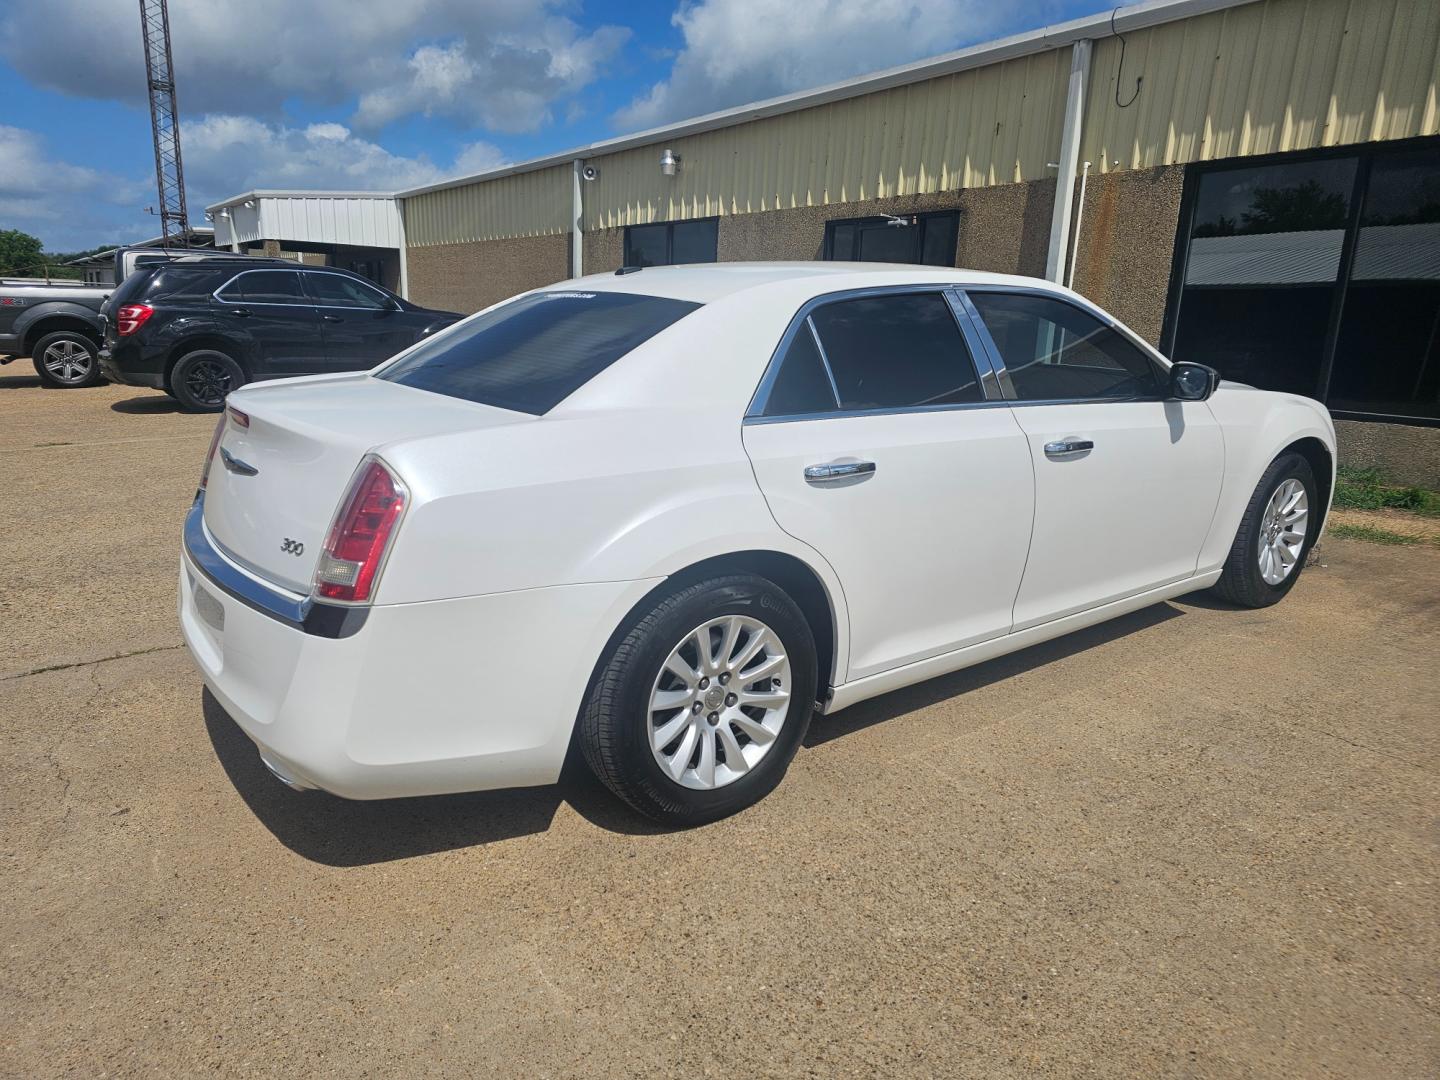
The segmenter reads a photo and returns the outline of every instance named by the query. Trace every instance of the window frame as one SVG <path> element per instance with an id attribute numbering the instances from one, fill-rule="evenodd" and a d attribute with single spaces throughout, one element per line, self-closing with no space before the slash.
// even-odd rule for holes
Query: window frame
<path id="1" fill-rule="evenodd" d="M 1440 136 L 1427 136 L 1222 159 L 1186 164 L 1161 336 L 1162 349 L 1173 350 L 1178 332 L 1199 190 L 1204 176 L 1210 173 L 1349 157 L 1357 159 L 1336 281 L 1331 284 L 1331 304 L 1315 386 L 1310 396 L 1328 406 L 1347 289 L 1350 284 L 1360 227 L 1360 217 L 1368 195 L 1373 163 L 1384 156 L 1440 146 Z M 1330 413 L 1336 419 L 1431 427 L 1440 426 L 1440 419 L 1416 415 L 1336 409 Z"/>
<path id="2" fill-rule="evenodd" d="M 374 282 L 362 279 L 359 275 L 353 276 L 349 273 L 343 273 L 328 269 L 312 268 L 305 268 L 294 272 L 300 273 L 305 296 L 310 299 L 315 307 L 340 310 L 357 311 L 394 311 L 401 310 L 393 297 L 384 291 Z M 321 298 L 308 288 L 307 282 L 310 277 L 322 275 L 341 278 L 363 289 L 376 294 L 382 302 L 380 306 L 374 308 L 351 305 L 322 303 Z"/>
<path id="3" fill-rule="evenodd" d="M 825 293 L 807 300 L 791 319 L 770 359 L 748 406 L 743 420 L 744 424 L 764 424 L 989 408 L 1013 404 L 1005 397 L 990 354 L 959 295 L 962 287 L 953 282 L 876 286 Z M 946 301 L 979 380 L 983 399 L 978 401 L 863 409 L 847 409 L 840 405 L 832 371 L 822 342 L 811 321 L 811 316 L 819 308 L 840 302 L 911 293 L 937 293 Z M 812 334 L 837 400 L 835 409 L 819 412 L 764 415 L 770 394 L 793 340 L 801 332 Z"/>
<path id="4" fill-rule="evenodd" d="M 246 275 L 265 272 L 291 274 L 299 276 L 300 270 L 281 267 L 264 267 L 244 270 L 229 278 L 211 293 L 212 298 L 219 303 L 235 306 L 245 306 L 255 304 L 268 306 L 303 307 L 314 307 L 302 281 L 297 281 L 297 288 L 299 303 L 289 303 L 281 301 L 251 300 L 246 299 L 229 300 L 219 295 L 227 288 Z"/>
<path id="5" fill-rule="evenodd" d="M 1102 309 L 1077 296 L 1073 296 L 1042 288 L 1022 286 L 976 284 L 960 286 L 958 290 L 987 352 L 987 357 L 1009 404 L 1018 407 L 1043 405 L 1152 403 L 1171 399 L 1166 390 L 1169 384 L 1171 361 Z M 1158 397 L 1136 395 L 1077 398 L 1036 399 L 1028 400 L 1018 398 L 1003 357 L 978 310 L 970 300 L 972 293 L 993 293 L 1036 296 L 1066 305 L 1097 320 L 1134 346 L 1156 367 L 1157 380 L 1161 389 Z"/>
<path id="6" fill-rule="evenodd" d="M 684 218 L 676 220 L 659 222 L 649 222 L 633 225 L 625 225 L 622 237 L 622 264 L 629 267 L 628 257 L 631 229 L 665 227 L 665 262 L 657 264 L 644 264 L 656 266 L 693 265 L 707 265 L 707 263 L 676 264 L 673 260 L 674 240 L 674 230 L 676 225 L 693 224 L 715 224 L 716 258 L 708 262 L 718 262 L 718 235 L 719 215 L 701 218 Z"/>
<path id="7" fill-rule="evenodd" d="M 958 208 L 945 209 L 892 215 L 870 215 L 848 218 L 830 219 L 825 222 L 821 257 L 823 261 L 856 261 L 854 247 L 859 241 L 858 231 L 851 252 L 843 258 L 835 256 L 834 249 L 836 227 L 846 225 L 872 225 L 877 226 L 893 217 L 910 217 L 915 219 L 917 226 L 936 218 L 951 216 L 955 217 L 956 238 L 958 243 L 961 212 Z M 911 226 L 915 228 L 914 255 L 922 255 L 924 250 L 925 228 Z M 920 258 L 915 258 L 905 265 L 929 266 L 934 265 L 923 262 Z M 956 254 L 951 251 L 951 261 L 943 265 L 954 268 Z"/>

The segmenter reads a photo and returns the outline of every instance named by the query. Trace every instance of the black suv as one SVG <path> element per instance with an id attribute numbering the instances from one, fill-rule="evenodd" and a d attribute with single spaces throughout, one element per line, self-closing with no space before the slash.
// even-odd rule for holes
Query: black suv
<path id="1" fill-rule="evenodd" d="M 419 308 L 354 273 L 278 260 L 206 257 L 181 259 L 135 270 L 100 309 L 106 321 L 100 368 L 114 382 L 165 390 L 190 410 L 218 411 L 229 391 L 248 381 L 298 375 L 371 369 L 423 337 L 462 318 L 459 314 Z"/>

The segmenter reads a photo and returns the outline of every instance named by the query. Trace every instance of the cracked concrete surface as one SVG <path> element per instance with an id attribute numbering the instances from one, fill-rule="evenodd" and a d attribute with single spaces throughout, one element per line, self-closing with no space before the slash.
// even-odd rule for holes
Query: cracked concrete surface
<path id="1" fill-rule="evenodd" d="M 694 832 L 664 833 L 632 818 L 581 775 L 555 788 L 365 805 L 288 791 L 267 777 L 246 740 L 203 690 L 179 642 L 173 611 L 176 544 L 213 420 L 174 413 L 160 395 L 117 387 L 52 393 L 9 367 L 0 376 L 0 479 L 9 495 L 0 534 L 0 903 L 6 930 L 0 973 L 0 1075 L 876 1076 L 1434 1076 L 1440 1066 L 1437 657 L 1440 558 L 1434 550 L 1329 542 L 1287 603 L 1261 613 L 1229 610 L 1198 597 L 1156 606 L 1095 630 L 867 703 L 817 724 L 781 788 L 756 810 Z"/>

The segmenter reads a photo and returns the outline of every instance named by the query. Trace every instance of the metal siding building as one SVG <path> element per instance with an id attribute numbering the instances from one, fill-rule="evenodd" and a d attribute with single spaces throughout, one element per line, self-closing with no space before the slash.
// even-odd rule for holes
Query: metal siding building
<path id="1" fill-rule="evenodd" d="M 836 227 L 865 230 L 891 215 L 918 233 L 942 218 L 954 265 L 1063 279 L 1165 348 L 1195 349 L 1184 313 L 1222 302 L 1204 289 L 1240 288 L 1240 279 L 1270 272 L 1265 289 L 1315 284 L 1315 312 L 1295 317 L 1331 325 L 1308 346 L 1319 356 L 1316 387 L 1297 387 L 1323 398 L 1346 362 L 1342 313 L 1369 302 L 1360 294 L 1379 281 L 1410 289 L 1406 304 L 1429 304 L 1431 253 L 1407 261 L 1409 278 L 1370 274 L 1376 244 L 1396 245 L 1367 224 L 1366 209 L 1411 154 L 1440 153 L 1440 4 L 1432 0 L 1153 0 L 850 81 L 717 113 L 474 176 L 399 193 L 410 294 L 417 302 L 468 311 L 582 272 L 614 269 L 641 250 L 670 253 L 677 222 L 693 222 L 719 260 L 868 257 L 859 245 L 840 255 Z M 1244 221 L 1204 224 L 1196 208 L 1228 182 L 1236 192 L 1269 184 L 1304 196 L 1310 171 L 1333 185 L 1319 192 L 1329 218 L 1286 232 Z M 1357 418 L 1440 424 L 1440 403 L 1394 418 L 1393 387 L 1384 402 L 1341 407 Z M 1440 485 L 1440 439 L 1432 439 L 1409 477 Z M 1304 230 L 1329 231 L 1322 246 L 1344 250 L 1316 262 L 1317 239 Z M 1244 235 L 1216 243 L 1203 230 L 1214 226 Z M 661 172 L 662 151 L 679 157 L 678 170 Z M 1428 388 L 1427 359 L 1413 383 Z M 1197 255 L 1190 278 L 1184 269 L 1193 244 Z M 596 174 L 582 182 L 581 163 Z"/>

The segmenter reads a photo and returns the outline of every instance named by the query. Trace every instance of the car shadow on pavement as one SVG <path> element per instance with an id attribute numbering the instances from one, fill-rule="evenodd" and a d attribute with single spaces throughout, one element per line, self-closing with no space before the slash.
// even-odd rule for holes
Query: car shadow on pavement
<path id="1" fill-rule="evenodd" d="M 813 747 L 939 702 L 1039 668 L 1088 649 L 1141 631 L 1183 615 L 1183 611 L 1168 602 L 1163 602 L 1100 624 L 1056 638 L 948 675 L 941 676 L 861 702 L 830 717 L 817 717 L 811 726 L 803 745 Z"/>
<path id="2" fill-rule="evenodd" d="M 287 848 L 306 859 L 329 866 L 350 867 L 380 863 L 480 845 L 546 831 L 562 801 L 591 823 L 613 832 L 648 835 L 669 830 L 641 819 L 618 802 L 579 762 L 568 762 L 557 785 L 454 795 L 356 802 L 316 791 L 293 791 L 274 778 L 262 764 L 255 746 L 207 689 L 201 698 L 204 721 L 219 762 L 243 800 L 262 824 Z"/>
<path id="3" fill-rule="evenodd" d="M 148 394 L 113 402 L 110 406 L 112 411 L 125 414 L 146 415 L 176 413 L 184 411 L 176 400 L 163 393 Z"/>

